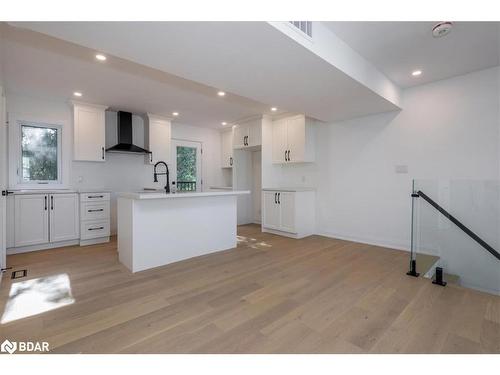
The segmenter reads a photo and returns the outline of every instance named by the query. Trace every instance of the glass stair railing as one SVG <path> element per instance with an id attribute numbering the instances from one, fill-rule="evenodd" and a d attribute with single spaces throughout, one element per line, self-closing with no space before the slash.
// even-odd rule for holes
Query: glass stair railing
<path id="1" fill-rule="evenodd" d="M 414 180 L 412 191 L 411 246 L 409 275 L 433 278 L 435 283 L 442 285 L 456 284 L 493 294 L 500 295 L 500 212 L 500 186 L 499 181 L 451 180 Z"/>

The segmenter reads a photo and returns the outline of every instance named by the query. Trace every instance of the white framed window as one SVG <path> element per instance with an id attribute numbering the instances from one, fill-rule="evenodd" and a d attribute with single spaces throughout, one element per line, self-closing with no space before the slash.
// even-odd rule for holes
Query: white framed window
<path id="1" fill-rule="evenodd" d="M 19 147 L 19 157 L 17 171 L 19 185 L 33 186 L 40 185 L 55 187 L 62 185 L 62 157 L 61 153 L 62 131 L 62 126 L 58 125 L 18 121 Z"/>

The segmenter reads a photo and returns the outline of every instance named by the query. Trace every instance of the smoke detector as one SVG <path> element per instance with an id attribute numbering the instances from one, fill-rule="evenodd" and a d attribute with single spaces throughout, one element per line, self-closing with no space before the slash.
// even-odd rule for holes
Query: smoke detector
<path id="1" fill-rule="evenodd" d="M 432 34 L 434 38 L 439 38 L 448 35 L 451 31 L 453 25 L 452 22 L 440 22 L 434 26 L 432 30 Z"/>

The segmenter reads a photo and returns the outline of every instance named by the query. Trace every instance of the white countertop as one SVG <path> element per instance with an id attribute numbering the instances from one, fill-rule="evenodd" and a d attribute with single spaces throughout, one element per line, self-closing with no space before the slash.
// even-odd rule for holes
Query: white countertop
<path id="1" fill-rule="evenodd" d="M 264 188 L 261 190 L 266 191 L 275 191 L 294 192 L 301 192 L 314 191 L 317 189 L 310 187 L 278 187 L 274 188 Z"/>
<path id="2" fill-rule="evenodd" d="M 18 195 L 41 194 L 54 194 L 85 193 L 107 193 L 111 191 L 108 189 L 80 189 L 76 190 L 72 189 L 22 189 L 20 190 L 12 190 L 13 195 Z"/>
<path id="3" fill-rule="evenodd" d="M 11 190 L 13 193 L 13 195 L 20 195 L 39 194 L 56 194 L 73 193 L 77 193 L 77 191 L 76 190 L 64 189 L 24 189 L 20 190 Z"/>
<path id="4" fill-rule="evenodd" d="M 182 193 L 175 193 L 167 194 L 163 192 L 120 192 L 115 195 L 120 198 L 125 198 L 138 200 L 153 199 L 171 199 L 182 198 L 205 197 L 216 196 L 237 195 L 241 195 L 250 194 L 250 191 L 247 190 L 243 191 L 234 191 L 216 191 L 198 192 L 192 193 L 188 192 Z"/>
<path id="5" fill-rule="evenodd" d="M 231 186 L 210 186 L 210 189 L 219 190 L 233 190 L 233 187 Z"/>

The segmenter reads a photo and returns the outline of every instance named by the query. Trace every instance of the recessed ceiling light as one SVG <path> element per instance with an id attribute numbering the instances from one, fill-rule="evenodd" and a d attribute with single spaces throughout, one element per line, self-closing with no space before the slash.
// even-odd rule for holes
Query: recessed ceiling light
<path id="1" fill-rule="evenodd" d="M 104 61 L 108 58 L 104 55 L 102 54 L 98 54 L 95 56 L 97 60 L 102 61 Z"/>
<path id="2" fill-rule="evenodd" d="M 223 97 L 227 94 L 223 91 L 219 91 L 217 94 L 218 96 Z"/>
<path id="3" fill-rule="evenodd" d="M 77 97 L 81 97 L 82 95 L 82 93 L 80 92 L 74 92 L 73 95 Z"/>
<path id="4" fill-rule="evenodd" d="M 271 107 L 271 111 L 275 112 L 276 110 L 277 112 L 277 108 L 275 107 Z"/>
<path id="5" fill-rule="evenodd" d="M 223 122 L 221 123 L 223 126 L 227 125 L 227 122 Z"/>
<path id="6" fill-rule="evenodd" d="M 180 114 L 177 112 L 172 112 L 173 117 L 174 116 L 178 116 Z"/>
<path id="7" fill-rule="evenodd" d="M 420 70 L 416 70 L 412 72 L 412 76 L 418 76 L 422 74 L 422 71 Z"/>

